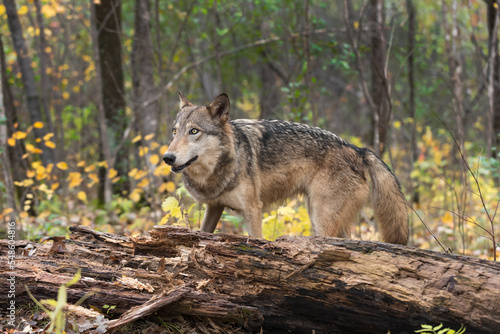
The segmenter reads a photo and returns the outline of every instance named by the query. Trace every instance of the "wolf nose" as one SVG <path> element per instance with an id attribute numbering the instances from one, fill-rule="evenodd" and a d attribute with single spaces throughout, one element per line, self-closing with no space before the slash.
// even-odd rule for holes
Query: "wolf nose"
<path id="1" fill-rule="evenodd" d="M 172 165 L 175 162 L 176 158 L 174 154 L 165 154 L 163 157 L 164 162 L 168 165 Z"/>

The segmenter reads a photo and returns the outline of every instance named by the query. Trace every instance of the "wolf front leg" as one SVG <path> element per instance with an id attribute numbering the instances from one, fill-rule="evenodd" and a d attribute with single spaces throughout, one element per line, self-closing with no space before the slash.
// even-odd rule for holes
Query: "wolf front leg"
<path id="1" fill-rule="evenodd" d="M 222 214 L 224 209 L 224 205 L 212 204 L 207 204 L 207 208 L 203 219 L 201 227 L 201 231 L 213 233 Z"/>

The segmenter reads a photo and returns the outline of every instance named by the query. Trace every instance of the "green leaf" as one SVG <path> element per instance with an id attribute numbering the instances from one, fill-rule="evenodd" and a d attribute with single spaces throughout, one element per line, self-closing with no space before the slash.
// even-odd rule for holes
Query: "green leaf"
<path id="1" fill-rule="evenodd" d="M 163 211 L 170 213 L 170 216 L 176 218 L 181 218 L 182 216 L 181 212 L 181 208 L 178 201 L 175 197 L 168 197 L 168 198 L 164 200 L 161 206 Z"/>
<path id="2" fill-rule="evenodd" d="M 442 322 L 441 324 L 433 328 L 434 331 L 436 331 L 442 328 L 443 326 Z"/>
<path id="3" fill-rule="evenodd" d="M 81 269 L 79 268 L 77 272 L 73 278 L 67 283 L 66 284 L 65 283 L 66 287 L 68 287 L 75 284 L 80 280 L 81 276 Z"/>

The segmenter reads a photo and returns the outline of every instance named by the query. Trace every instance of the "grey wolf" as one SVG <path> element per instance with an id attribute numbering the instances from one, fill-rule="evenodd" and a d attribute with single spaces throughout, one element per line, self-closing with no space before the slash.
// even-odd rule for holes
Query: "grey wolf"
<path id="1" fill-rule="evenodd" d="M 174 173 L 181 173 L 185 187 L 196 201 L 207 204 L 201 227 L 201 231 L 214 232 L 224 208 L 230 208 L 241 214 L 246 222 L 249 235 L 253 237 L 262 237 L 262 210 L 274 203 L 279 203 L 298 194 L 305 196 L 314 234 L 322 236 L 345 237 L 350 236 L 350 226 L 370 196 L 369 178 L 372 184 L 371 200 L 383 242 L 405 244 L 408 238 L 408 215 L 406 202 L 397 180 L 387 165 L 368 149 L 355 146 L 335 134 L 312 126 L 280 120 L 229 120 L 230 100 L 224 92 L 207 105 L 194 105 L 179 91 L 180 108 L 172 128 L 173 140 L 162 158 Z"/>

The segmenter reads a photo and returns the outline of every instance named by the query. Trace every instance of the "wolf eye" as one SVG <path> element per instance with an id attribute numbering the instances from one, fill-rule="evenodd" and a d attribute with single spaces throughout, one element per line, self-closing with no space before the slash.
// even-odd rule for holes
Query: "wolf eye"
<path id="1" fill-rule="evenodd" d="M 173 135 L 176 135 L 177 133 L 176 129 L 173 129 L 172 131 Z"/>
<path id="2" fill-rule="evenodd" d="M 195 135 L 195 134 L 199 133 L 199 130 L 195 128 L 192 128 L 189 132 L 189 134 Z"/>

